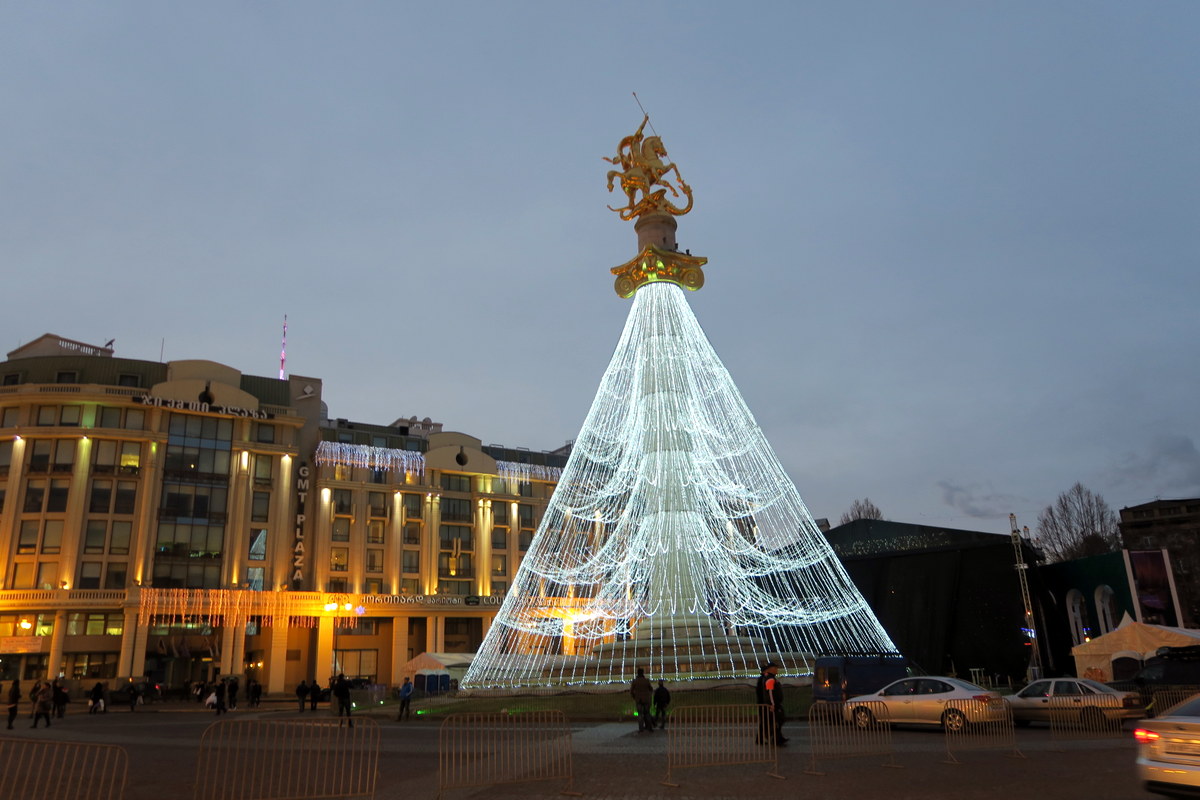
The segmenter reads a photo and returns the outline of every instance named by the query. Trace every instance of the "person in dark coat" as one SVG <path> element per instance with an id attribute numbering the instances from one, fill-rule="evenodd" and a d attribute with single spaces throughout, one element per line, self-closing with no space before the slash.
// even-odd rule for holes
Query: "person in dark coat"
<path id="1" fill-rule="evenodd" d="M 226 711 L 226 682 L 223 680 L 218 680 L 215 685 L 213 691 L 215 695 L 215 710 L 217 717 Z"/>
<path id="2" fill-rule="evenodd" d="M 349 681 L 341 672 L 336 677 L 332 690 L 332 695 L 336 697 L 339 721 L 339 727 L 341 724 L 341 718 L 344 714 L 349 724 L 349 727 L 353 727 L 353 721 L 351 717 L 352 706 L 351 701 L 351 686 Z"/>
<path id="3" fill-rule="evenodd" d="M 654 721 L 651 716 L 651 705 L 653 697 L 654 687 L 650 680 L 645 676 L 644 669 L 638 667 L 636 678 L 632 681 L 630 693 L 635 702 L 638 719 L 638 730 L 650 732 L 654 730 Z"/>
<path id="4" fill-rule="evenodd" d="M 778 665 L 773 662 L 768 662 L 763 665 L 756 686 L 756 697 L 760 719 L 758 743 L 773 743 L 782 746 L 789 740 L 782 736 L 782 726 L 784 722 L 782 687 L 777 677 Z"/>
<path id="5" fill-rule="evenodd" d="M 320 686 L 314 677 L 311 682 L 309 691 L 310 705 L 310 710 L 316 712 L 321 698 L 322 691 Z"/>
<path id="6" fill-rule="evenodd" d="M 237 700 L 240 688 L 238 678 L 235 676 L 228 681 L 227 688 L 228 706 L 229 710 L 237 710 Z"/>
<path id="7" fill-rule="evenodd" d="M 18 713 L 18 708 L 22 695 L 20 688 L 19 679 L 14 679 L 7 695 L 7 709 L 8 713 L 7 726 L 9 730 L 13 729 L 13 723 Z"/>
<path id="8" fill-rule="evenodd" d="M 653 699 L 655 713 L 653 717 L 658 728 L 665 728 L 665 724 L 667 712 L 671 697 L 669 690 L 664 686 L 664 681 L 660 679 L 658 687 L 654 690 Z"/>
<path id="9" fill-rule="evenodd" d="M 300 714 L 304 711 L 306 703 L 308 699 L 309 687 L 305 680 L 303 678 L 295 689 L 295 694 L 298 698 L 299 710 Z"/>
<path id="10" fill-rule="evenodd" d="M 34 699 L 35 707 L 34 724 L 30 727 L 36 729 L 38 726 L 38 721 L 43 718 L 45 719 L 46 727 L 50 727 L 51 721 L 51 713 L 53 706 L 53 689 L 51 685 L 48 681 L 43 681 L 31 695 Z"/>
<path id="11" fill-rule="evenodd" d="M 60 680 L 55 680 L 53 684 L 53 702 L 55 717 L 59 719 L 64 718 L 67 705 L 69 702 L 69 694 L 66 688 Z"/>
<path id="12" fill-rule="evenodd" d="M 90 691 L 89 696 L 90 701 L 89 714 L 96 714 L 103 710 L 104 704 L 104 687 L 102 683 L 98 681 Z"/>

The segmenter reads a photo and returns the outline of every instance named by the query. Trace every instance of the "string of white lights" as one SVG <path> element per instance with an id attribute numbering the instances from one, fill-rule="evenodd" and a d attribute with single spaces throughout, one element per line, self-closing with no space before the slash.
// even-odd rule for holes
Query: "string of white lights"
<path id="1" fill-rule="evenodd" d="M 463 682 L 466 688 L 490 688 L 628 681 L 637 666 L 668 680 L 756 675 L 762 660 L 775 660 L 788 672 L 806 673 L 812 655 L 833 652 L 896 652 L 895 647 L 834 555 L 704 334 L 678 286 L 653 282 L 637 292 L 624 330 L 554 494 L 497 617 Z"/>
<path id="2" fill-rule="evenodd" d="M 400 473 L 409 472 L 423 475 L 425 468 L 425 459 L 422 453 L 414 451 L 326 441 L 318 443 L 314 459 L 317 465 L 339 465 Z"/>
<path id="3" fill-rule="evenodd" d="M 535 480 L 555 482 L 561 479 L 562 468 L 507 461 L 496 461 L 497 474 L 506 480 L 513 480 L 521 482 L 529 482 Z"/>

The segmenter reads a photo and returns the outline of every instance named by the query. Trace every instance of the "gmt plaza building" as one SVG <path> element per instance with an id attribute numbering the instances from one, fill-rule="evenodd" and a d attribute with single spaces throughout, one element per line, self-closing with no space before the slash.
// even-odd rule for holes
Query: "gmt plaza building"
<path id="1" fill-rule="evenodd" d="M 0 367 L 0 593 L 0 680 L 63 676 L 68 679 L 121 681 L 142 674 L 173 687 L 223 674 L 253 677 L 273 693 L 339 672 L 381 683 L 399 683 L 406 663 L 421 652 L 475 652 L 521 563 L 567 455 L 496 446 L 415 417 L 383 426 L 326 418 L 320 379 L 292 376 L 282 380 L 246 375 L 229 366 L 202 360 L 157 362 L 117 358 L 112 350 L 47 334 L 9 353 Z"/>

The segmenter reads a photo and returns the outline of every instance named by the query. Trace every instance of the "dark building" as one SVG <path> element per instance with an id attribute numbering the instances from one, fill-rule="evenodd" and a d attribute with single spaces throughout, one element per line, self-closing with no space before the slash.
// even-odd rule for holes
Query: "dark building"
<path id="1" fill-rule="evenodd" d="M 1131 550 L 1167 549 L 1174 569 L 1163 576 L 1178 595 L 1183 620 L 1162 623 L 1196 628 L 1200 621 L 1200 588 L 1196 585 L 1200 574 L 1200 497 L 1190 499 L 1160 500 L 1120 509 L 1120 525 L 1124 546 Z"/>

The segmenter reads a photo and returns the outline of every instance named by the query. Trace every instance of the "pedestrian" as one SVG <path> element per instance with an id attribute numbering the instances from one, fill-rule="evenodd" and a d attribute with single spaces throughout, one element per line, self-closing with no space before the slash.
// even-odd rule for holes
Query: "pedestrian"
<path id="1" fill-rule="evenodd" d="M 351 717 L 352 706 L 350 693 L 351 689 L 350 681 L 345 678 L 344 674 L 339 673 L 334 681 L 332 689 L 332 694 L 336 698 L 338 711 L 337 712 L 339 719 L 339 728 L 341 725 L 341 718 L 344 713 L 351 728 L 353 727 L 353 721 Z"/>
<path id="2" fill-rule="evenodd" d="M 650 732 L 654 731 L 654 722 L 651 716 L 651 703 L 653 698 L 654 688 L 651 682 L 645 675 L 643 668 L 638 668 L 636 678 L 632 681 L 630 693 L 634 700 L 639 724 L 638 728 L 639 732 L 643 731 Z"/>
<path id="3" fill-rule="evenodd" d="M 139 686 L 133 682 L 133 679 L 130 679 L 128 690 L 128 697 L 131 712 L 135 712 L 139 697 Z"/>
<path id="4" fill-rule="evenodd" d="M 104 710 L 104 688 L 102 683 L 98 681 L 89 692 L 89 714 L 95 714 Z"/>
<path id="5" fill-rule="evenodd" d="M 233 676 L 229 681 L 227 689 L 228 703 L 228 707 L 231 711 L 237 709 L 237 700 L 239 692 L 239 682 L 237 676 Z"/>
<path id="6" fill-rule="evenodd" d="M 257 708 L 261 705 L 262 691 L 262 684 L 256 680 L 251 679 L 248 689 L 248 693 L 250 700 L 250 704 L 252 708 Z"/>
<path id="7" fill-rule="evenodd" d="M 218 680 L 214 687 L 215 701 L 214 706 L 217 717 L 226 711 L 226 693 L 227 689 L 225 680 Z"/>
<path id="8" fill-rule="evenodd" d="M 784 720 L 781 683 L 777 678 L 778 665 L 769 661 L 762 666 L 756 687 L 756 698 L 759 715 L 759 733 L 756 742 L 760 744 L 773 743 L 780 746 L 786 745 L 788 739 L 782 736 L 782 727 Z"/>
<path id="9" fill-rule="evenodd" d="M 308 683 L 302 678 L 300 682 L 295 689 L 295 694 L 298 700 L 299 712 L 303 713 L 308 698 L 309 690 Z"/>
<path id="10" fill-rule="evenodd" d="M 410 707 L 414 686 L 409 677 L 406 676 L 399 691 L 400 704 L 397 721 L 409 718 L 410 714 Z"/>
<path id="11" fill-rule="evenodd" d="M 64 719 L 66 708 L 69 701 L 69 694 L 61 679 L 56 679 L 53 684 L 53 702 L 55 717 L 59 719 Z"/>
<path id="12" fill-rule="evenodd" d="M 667 709 L 670 703 L 671 696 L 669 690 L 664 686 L 664 681 L 660 679 L 658 687 L 654 691 L 653 698 L 655 713 L 654 720 L 658 728 L 665 728 Z"/>
<path id="13" fill-rule="evenodd" d="M 7 724 L 7 729 L 13 729 L 13 723 L 18 713 L 18 708 L 22 695 L 20 688 L 19 679 L 14 679 L 7 695 L 7 709 L 8 713 Z"/>
<path id="14" fill-rule="evenodd" d="M 50 727 L 51 721 L 51 713 L 53 706 L 53 689 L 51 685 L 48 681 L 44 681 L 39 684 L 36 690 L 32 695 L 34 697 L 35 709 L 34 723 L 30 728 L 37 729 L 39 719 L 45 718 L 46 728 Z"/>
<path id="15" fill-rule="evenodd" d="M 310 707 L 310 711 L 317 711 L 319 701 L 321 700 L 322 691 L 320 686 L 314 677 L 311 681 L 309 691 Z"/>

